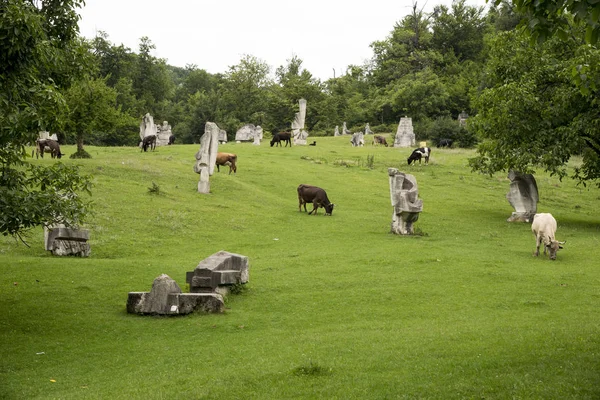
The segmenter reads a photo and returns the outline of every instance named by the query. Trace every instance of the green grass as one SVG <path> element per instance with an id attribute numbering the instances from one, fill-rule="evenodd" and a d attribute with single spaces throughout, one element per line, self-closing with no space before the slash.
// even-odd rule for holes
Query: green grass
<path id="1" fill-rule="evenodd" d="M 90 219 L 92 256 L 85 259 L 54 257 L 43 250 L 43 230 L 31 232 L 29 249 L 10 238 L 0 237 L 0 399 L 280 399 L 284 398 L 363 399 L 419 398 L 442 399 L 591 399 L 600 398 L 600 322 L 597 311 L 600 294 L 598 190 L 579 187 L 539 172 L 536 177 L 540 193 L 539 212 L 551 212 L 558 221 L 557 239 L 568 241 L 555 262 L 531 256 L 536 245 L 529 225 L 505 222 L 513 210 L 505 197 L 510 183 L 504 174 L 491 177 L 471 173 L 466 161 L 474 151 L 434 149 L 429 166 L 405 166 L 410 150 L 379 147 L 351 148 L 347 137 L 317 138 L 317 147 L 276 148 L 230 143 L 219 148 L 238 154 L 238 175 L 228 175 L 228 167 L 211 176 L 211 195 L 197 194 L 198 175 L 192 171 L 198 145 L 174 145 L 143 154 L 136 148 L 87 148 L 92 160 L 65 160 L 94 175 L 94 214 Z M 250 282 L 240 295 L 227 297 L 225 314 L 176 317 L 145 317 L 125 313 L 128 291 L 149 291 L 154 278 L 165 272 L 185 288 L 185 273 L 219 249 L 242 254 L 250 258 Z M 392 213 L 387 172 L 389 166 L 416 175 L 425 208 L 415 226 L 421 236 L 405 237 L 389 234 Z M 336 205 L 332 217 L 299 213 L 296 188 L 301 183 L 322 186 Z M 68 155 L 76 150 L 68 145 L 64 150 Z M 368 156 L 373 156 L 373 168 L 368 168 Z M 33 163 L 51 163 L 57 160 L 45 159 Z"/>

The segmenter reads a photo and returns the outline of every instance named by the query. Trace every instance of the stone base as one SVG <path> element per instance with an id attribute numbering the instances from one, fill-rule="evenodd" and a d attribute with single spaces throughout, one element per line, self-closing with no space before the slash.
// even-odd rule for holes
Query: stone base
<path id="1" fill-rule="evenodd" d="M 533 213 L 521 212 L 513 212 L 509 218 L 508 217 L 507 222 L 522 222 L 531 223 L 533 220 L 534 215 L 535 217 L 535 212 Z"/>
<path id="2" fill-rule="evenodd" d="M 303 139 L 294 139 L 293 141 L 294 145 L 307 145 L 307 140 Z"/>
<path id="3" fill-rule="evenodd" d="M 220 294 L 214 293 L 172 293 L 167 296 L 167 307 L 162 310 L 155 310 L 148 312 L 144 312 L 144 305 L 146 298 L 151 294 L 148 292 L 128 292 L 127 312 L 143 315 L 186 315 L 193 312 L 220 313 L 224 312 L 224 303 L 223 298 Z"/>
<path id="4" fill-rule="evenodd" d="M 71 256 L 88 257 L 91 253 L 91 249 L 88 242 L 89 238 L 89 230 L 83 229 L 67 228 L 63 224 L 50 228 L 44 228 L 45 249 L 52 252 L 53 255 L 62 256 Z"/>

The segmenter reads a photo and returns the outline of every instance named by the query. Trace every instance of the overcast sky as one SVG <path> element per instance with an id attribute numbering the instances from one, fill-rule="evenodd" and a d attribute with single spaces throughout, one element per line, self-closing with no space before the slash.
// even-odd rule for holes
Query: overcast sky
<path id="1" fill-rule="evenodd" d="M 412 0 L 370 0 L 366 1 L 332 0 L 161 0 L 86 0 L 86 6 L 81 10 L 80 34 L 92 39 L 98 31 L 105 31 L 114 45 L 124 45 L 138 54 L 140 38 L 146 35 L 156 47 L 153 55 L 167 60 L 168 64 L 180 67 L 194 64 L 210 73 L 226 73 L 230 66 L 237 65 L 244 54 L 252 55 L 267 63 L 273 71 L 295 55 L 303 60 L 303 67 L 322 80 L 328 79 L 341 74 L 348 65 L 361 65 L 373 56 L 370 43 L 387 38 L 395 23 L 411 12 Z M 418 1 L 418 8 L 425 4 L 424 11 L 431 11 L 435 5 L 444 4 L 450 7 L 452 0 Z M 485 0 L 467 0 L 468 5 L 485 6 Z"/>

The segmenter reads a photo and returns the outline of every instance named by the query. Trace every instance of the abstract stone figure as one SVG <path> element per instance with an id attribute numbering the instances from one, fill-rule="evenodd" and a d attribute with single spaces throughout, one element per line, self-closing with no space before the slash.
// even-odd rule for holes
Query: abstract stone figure
<path id="1" fill-rule="evenodd" d="M 391 201 L 393 208 L 393 213 L 391 227 L 392 234 L 410 235 L 414 234 L 413 225 L 418 219 L 423 209 L 423 204 L 422 200 L 418 198 L 418 188 L 416 179 L 413 175 L 400 172 L 395 168 L 388 168 L 389 181 L 390 187 Z"/>
<path id="2" fill-rule="evenodd" d="M 293 140 L 295 145 L 306 145 L 307 143 L 308 132 L 304 131 L 305 125 L 306 110 L 307 104 L 306 100 L 302 98 L 299 101 L 299 112 L 295 114 L 295 118 L 291 125 L 292 131 Z"/>
<path id="3" fill-rule="evenodd" d="M 69 255 L 81 257 L 87 257 L 92 253 L 88 242 L 89 238 L 89 231 L 85 229 L 67 227 L 63 224 L 59 224 L 49 228 L 44 228 L 45 250 L 51 251 L 53 255 L 62 256 L 67 256 Z"/>
<path id="4" fill-rule="evenodd" d="M 353 147 L 364 146 L 364 136 L 362 132 L 357 132 L 353 134 L 351 139 L 350 141 Z"/>
<path id="5" fill-rule="evenodd" d="M 219 143 L 222 144 L 227 143 L 228 139 L 227 138 L 227 134 L 225 130 L 221 129 L 220 128 L 218 139 Z"/>
<path id="6" fill-rule="evenodd" d="M 140 141 L 144 141 L 143 140 L 146 136 L 150 136 L 158 134 L 157 133 L 157 129 L 154 123 L 153 118 L 148 112 L 142 119 L 142 120 L 140 124 Z"/>
<path id="7" fill-rule="evenodd" d="M 195 157 L 197 161 L 194 167 L 194 171 L 200 175 L 200 179 L 198 185 L 198 193 L 210 193 L 210 187 L 209 176 L 213 175 L 218 149 L 218 137 L 220 130 L 216 124 L 212 122 L 207 122 L 205 126 L 205 132 L 201 139 L 201 146 Z"/>
<path id="8" fill-rule="evenodd" d="M 236 142 L 250 141 L 254 139 L 256 130 L 256 126 L 253 124 L 246 124 L 241 127 L 236 133 L 236 134 L 235 138 Z"/>
<path id="9" fill-rule="evenodd" d="M 519 172 L 511 170 L 508 175 L 508 179 L 511 181 L 509 191 L 506 196 L 507 199 L 511 205 L 515 210 L 507 220 L 509 222 L 533 222 L 533 217 L 537 211 L 537 204 L 539 200 L 537 185 L 536 181 L 532 174 L 523 174 Z"/>
<path id="10" fill-rule="evenodd" d="M 238 254 L 228 252 L 222 250 L 201 261 L 194 270 L 186 273 L 186 280 L 192 293 L 210 293 L 215 292 L 225 294 L 229 293 L 229 286 L 240 284 L 246 284 L 249 280 L 249 268 L 248 257 Z"/>
<path id="11" fill-rule="evenodd" d="M 163 121 L 163 123 L 161 126 L 157 126 L 157 130 L 156 137 L 157 135 L 156 144 L 158 146 L 162 146 L 169 145 L 169 139 L 172 135 L 172 132 L 171 127 L 168 123 L 168 121 Z"/>
<path id="12" fill-rule="evenodd" d="M 166 274 L 162 274 L 153 281 L 151 292 L 128 292 L 127 308 L 127 313 L 134 313 L 144 315 L 184 315 L 196 311 L 218 313 L 224 312 L 224 302 L 222 296 L 217 293 L 182 293 L 180 288 L 177 283 Z"/>
<path id="13" fill-rule="evenodd" d="M 343 122 L 342 133 L 344 135 L 348 135 L 353 133 L 351 131 L 347 129 L 346 122 Z"/>
<path id="14" fill-rule="evenodd" d="M 341 136 L 339 130 L 339 126 L 336 125 L 334 132 L 334 136 Z"/>
<path id="15" fill-rule="evenodd" d="M 416 142 L 414 131 L 413 133 L 412 119 L 406 116 L 401 118 L 398 126 L 397 131 L 394 142 L 394 147 L 414 147 Z"/>
<path id="16" fill-rule="evenodd" d="M 374 134 L 374 133 L 370 128 L 369 123 L 367 123 L 365 127 L 365 135 L 370 134 Z"/>
<path id="17" fill-rule="evenodd" d="M 55 134 L 51 134 L 47 131 L 39 131 L 38 134 L 38 139 L 43 139 L 41 140 L 50 139 L 56 141 L 58 141 L 58 138 L 56 132 Z"/>
<path id="18" fill-rule="evenodd" d="M 260 145 L 263 138 L 263 128 L 260 126 L 256 126 L 253 137 L 254 139 L 253 145 Z"/>

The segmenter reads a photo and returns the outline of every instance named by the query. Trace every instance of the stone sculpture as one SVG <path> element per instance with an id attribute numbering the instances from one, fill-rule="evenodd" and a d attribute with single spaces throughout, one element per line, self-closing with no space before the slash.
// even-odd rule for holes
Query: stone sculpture
<path id="1" fill-rule="evenodd" d="M 161 126 L 157 126 L 157 130 L 156 134 L 157 136 L 156 145 L 159 146 L 165 146 L 169 144 L 169 138 L 171 137 L 172 133 L 171 127 L 168 123 L 168 121 L 163 121 L 163 123 Z"/>
<path id="2" fill-rule="evenodd" d="M 532 222 L 533 218 L 537 211 L 537 205 L 539 198 L 536 180 L 532 174 L 523 174 L 519 172 L 510 170 L 507 178 L 511 181 L 509 191 L 506 196 L 508 201 L 515 210 L 507 220 L 509 222 Z"/>
<path id="3" fill-rule="evenodd" d="M 401 118 L 398 126 L 396 136 L 395 135 L 394 147 L 414 147 L 416 142 L 414 131 L 413 133 L 412 119 L 406 116 Z"/>
<path id="4" fill-rule="evenodd" d="M 235 139 L 237 143 L 248 141 L 256 140 L 257 135 L 262 139 L 262 128 L 253 124 L 246 124 L 240 128 L 236 133 Z"/>
<path id="5" fill-rule="evenodd" d="M 334 136 L 341 136 L 339 130 L 339 126 L 336 125 L 334 132 Z"/>
<path id="6" fill-rule="evenodd" d="M 307 105 L 307 101 L 303 98 L 299 100 L 299 112 L 295 114 L 295 118 L 291 125 L 292 131 L 293 141 L 295 145 L 306 145 L 307 143 L 308 132 L 304 131 L 305 125 L 306 109 Z"/>
<path id="7" fill-rule="evenodd" d="M 47 131 L 39 131 L 38 134 L 38 139 L 46 140 L 49 139 L 56 141 L 58 141 L 58 138 L 56 132 L 55 134 L 51 134 Z"/>
<path id="8" fill-rule="evenodd" d="M 419 216 L 423 209 L 423 204 L 422 200 L 418 198 L 418 188 L 416 179 L 413 175 L 400 172 L 395 168 L 388 168 L 391 199 L 393 210 L 391 229 L 392 233 L 403 235 L 411 235 L 414 233 L 413 224 L 418 220 Z"/>
<path id="9" fill-rule="evenodd" d="M 263 138 L 263 128 L 260 126 L 256 126 L 253 137 L 254 138 L 253 145 L 260 145 Z"/>
<path id="10" fill-rule="evenodd" d="M 67 227 L 63 224 L 59 224 L 51 227 L 44 228 L 44 234 L 45 250 L 51 251 L 53 255 L 62 256 L 72 255 L 82 257 L 88 257 L 91 253 L 91 249 L 88 242 L 89 238 L 89 230 L 71 227 Z"/>
<path id="11" fill-rule="evenodd" d="M 192 293 L 209 293 L 216 292 L 225 295 L 229 292 L 229 288 L 234 285 L 244 284 L 248 282 L 249 278 L 249 268 L 248 257 L 238 254 L 232 253 L 225 251 L 220 251 L 201 261 L 194 270 L 186 273 L 186 280 Z"/>
<path id="12" fill-rule="evenodd" d="M 374 133 L 370 128 L 369 123 L 367 123 L 365 127 L 365 135 L 370 134 L 374 134 Z"/>
<path id="13" fill-rule="evenodd" d="M 228 139 L 227 138 L 227 134 L 225 130 L 221 129 L 220 128 L 219 133 L 218 140 L 220 144 L 223 144 L 227 143 Z"/>
<path id="14" fill-rule="evenodd" d="M 350 141 L 353 147 L 364 146 L 364 134 L 361 132 L 357 132 L 353 134 L 351 139 Z"/>
<path id="15" fill-rule="evenodd" d="M 126 308 L 128 313 L 132 313 L 146 315 L 184 315 L 196 311 L 211 313 L 221 313 L 224 309 L 224 304 L 223 297 L 217 293 L 183 293 L 177 283 L 166 274 L 162 274 L 153 281 L 151 292 L 129 292 Z"/>
<path id="16" fill-rule="evenodd" d="M 218 149 L 218 137 L 220 130 L 216 124 L 212 122 L 207 122 L 205 126 L 205 131 L 201 139 L 201 146 L 195 157 L 197 161 L 194 166 L 194 171 L 200 175 L 200 179 L 198 185 L 198 193 L 210 193 L 210 187 L 209 176 L 213 175 Z"/>
<path id="17" fill-rule="evenodd" d="M 349 135 L 353 133 L 351 131 L 347 129 L 346 122 L 343 122 L 342 133 L 344 135 Z"/>
<path id="18" fill-rule="evenodd" d="M 153 118 L 148 112 L 142 119 L 142 120 L 140 124 L 140 141 L 144 141 L 143 140 L 146 136 L 150 136 L 158 134 L 157 133 L 157 129 L 154 123 Z"/>

